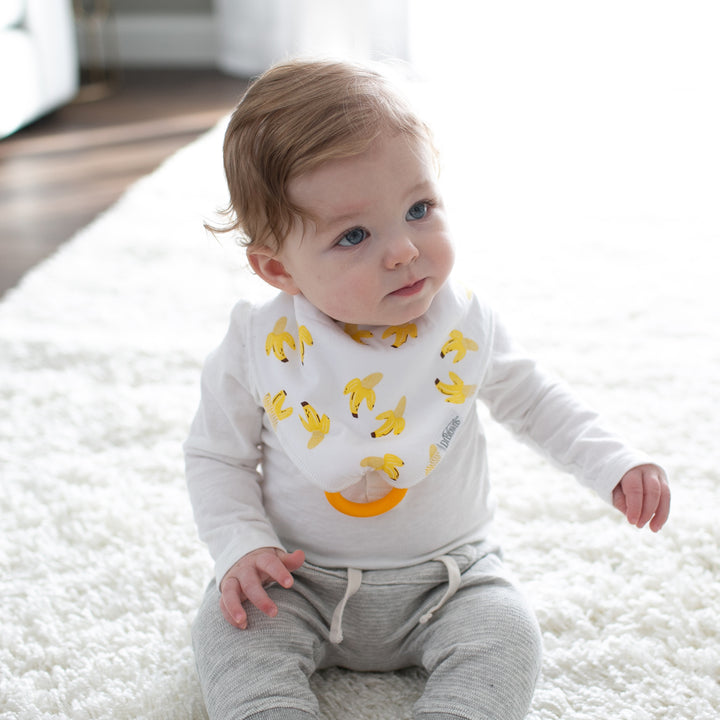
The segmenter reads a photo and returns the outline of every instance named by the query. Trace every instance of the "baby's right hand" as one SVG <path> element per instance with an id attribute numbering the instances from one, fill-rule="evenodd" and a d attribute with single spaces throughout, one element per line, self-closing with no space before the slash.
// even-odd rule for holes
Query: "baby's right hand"
<path id="1" fill-rule="evenodd" d="M 276 616 L 278 611 L 276 606 L 265 591 L 264 586 L 276 581 L 285 588 L 291 587 L 293 583 L 292 572 L 298 569 L 306 559 L 301 549 L 289 554 L 279 548 L 265 547 L 253 551 L 242 557 L 225 575 L 221 582 L 220 589 L 221 593 L 220 606 L 223 615 L 228 622 L 237 627 L 243 629 L 247 628 L 247 616 L 242 604 L 246 600 L 270 617 Z"/>

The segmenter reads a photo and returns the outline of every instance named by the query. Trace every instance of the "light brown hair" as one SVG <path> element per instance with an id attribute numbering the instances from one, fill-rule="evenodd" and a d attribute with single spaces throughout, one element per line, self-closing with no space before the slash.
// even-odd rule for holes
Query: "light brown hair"
<path id="1" fill-rule="evenodd" d="M 252 83 L 233 113 L 226 132 L 223 150 L 225 171 L 230 195 L 230 204 L 224 213 L 229 222 L 223 227 L 207 226 L 214 232 L 238 231 L 246 247 L 266 247 L 277 252 L 294 222 L 308 220 L 307 214 L 289 200 L 287 189 L 289 181 L 329 160 L 354 156 L 361 153 L 384 131 L 396 132 L 425 143 L 435 152 L 430 130 L 415 114 L 405 100 L 383 75 L 368 68 L 344 62 L 295 60 L 274 66 Z"/>

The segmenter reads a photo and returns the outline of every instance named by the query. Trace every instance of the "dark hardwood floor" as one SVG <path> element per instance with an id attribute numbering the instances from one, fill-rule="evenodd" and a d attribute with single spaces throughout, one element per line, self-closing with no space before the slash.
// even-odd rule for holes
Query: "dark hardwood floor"
<path id="1" fill-rule="evenodd" d="M 110 94 L 93 101 L 73 103 L 0 141 L 0 297 L 16 284 L 25 273 L 116 200 L 132 182 L 155 169 L 164 159 L 211 127 L 234 106 L 246 87 L 246 81 L 211 70 L 153 70 L 128 70 Z"/>

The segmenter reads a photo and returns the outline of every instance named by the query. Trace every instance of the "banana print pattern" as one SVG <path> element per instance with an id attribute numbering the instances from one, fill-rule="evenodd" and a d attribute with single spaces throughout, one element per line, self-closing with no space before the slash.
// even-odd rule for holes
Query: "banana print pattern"
<path id="1" fill-rule="evenodd" d="M 378 429 L 371 433 L 371 437 L 376 438 L 383 437 L 391 433 L 398 435 L 405 429 L 405 420 L 403 416 L 406 405 L 406 397 L 402 396 L 395 409 L 380 413 L 375 419 L 385 421 Z"/>
<path id="2" fill-rule="evenodd" d="M 466 338 L 459 330 L 451 330 L 449 340 L 443 346 L 440 353 L 441 359 L 453 352 L 457 353 L 453 359 L 453 364 L 460 362 L 465 356 L 468 351 L 478 351 L 478 344 L 470 338 Z"/>
<path id="3" fill-rule="evenodd" d="M 312 336 L 307 328 L 303 324 L 298 329 L 298 341 L 301 363 L 304 364 L 305 352 L 305 346 L 313 346 L 313 340 Z"/>
<path id="4" fill-rule="evenodd" d="M 283 404 L 287 396 L 286 390 L 282 390 L 271 397 L 270 393 L 266 394 L 263 399 L 263 404 L 270 419 L 273 429 L 276 429 L 279 422 L 292 415 L 293 411 L 293 407 L 283 408 Z"/>
<path id="5" fill-rule="evenodd" d="M 397 480 L 399 476 L 399 472 L 397 468 L 404 466 L 404 461 L 396 455 L 390 454 L 386 454 L 382 457 L 378 457 L 372 456 L 364 458 L 360 463 L 361 467 L 369 467 L 386 473 L 391 480 Z"/>
<path id="6" fill-rule="evenodd" d="M 407 323 L 399 326 L 390 326 L 383 332 L 382 339 L 386 339 L 394 335 L 395 339 L 391 346 L 397 348 L 401 347 L 407 341 L 409 337 L 417 338 L 417 326 L 413 323 Z"/>
<path id="7" fill-rule="evenodd" d="M 458 427 L 470 411 L 482 360 L 483 326 L 465 313 L 473 294 L 462 290 L 445 293 L 442 306 L 428 323 L 424 319 L 392 326 L 374 327 L 342 322 L 330 324 L 305 302 L 278 302 L 262 312 L 261 329 L 253 343 L 258 369 L 258 392 L 268 420 L 283 445 L 310 469 L 322 487 L 331 487 L 342 476 L 363 478 L 371 471 L 378 472 L 392 484 L 392 492 L 379 501 L 352 503 L 337 492 L 325 492 L 331 505 L 341 512 L 365 518 L 391 510 L 416 483 L 433 472 L 443 460 Z"/>
<path id="8" fill-rule="evenodd" d="M 437 447 L 434 443 L 430 445 L 429 452 L 429 462 L 425 469 L 425 476 L 429 475 L 436 466 L 437 466 L 441 459 L 441 456 Z"/>
<path id="9" fill-rule="evenodd" d="M 360 406 L 364 401 L 370 411 L 373 409 L 375 404 L 376 398 L 374 387 L 379 383 L 383 376 L 381 372 L 374 372 L 362 379 L 355 378 L 347 383 L 344 389 L 344 395 L 350 395 L 349 403 L 351 414 L 357 419 Z"/>
<path id="10" fill-rule="evenodd" d="M 357 324 L 353 324 L 345 323 L 343 327 L 343 331 L 357 343 L 363 345 L 368 345 L 364 341 L 364 339 L 369 339 L 373 337 L 373 333 L 368 330 L 360 330 Z"/>
<path id="11" fill-rule="evenodd" d="M 446 395 L 446 402 L 461 404 L 474 394 L 476 389 L 476 385 L 466 385 L 460 377 L 455 372 L 449 371 L 450 383 L 445 383 L 436 378 L 435 381 L 436 388 L 444 395 Z"/>
<path id="12" fill-rule="evenodd" d="M 305 418 L 300 417 L 300 421 L 305 428 L 311 435 L 307 445 L 308 449 L 316 447 L 325 437 L 330 429 L 330 420 L 326 414 L 321 415 L 308 403 L 304 401 L 301 404 L 305 414 Z"/>
<path id="13" fill-rule="evenodd" d="M 273 331 L 268 334 L 265 345 L 265 350 L 268 357 L 272 352 L 282 362 L 289 362 L 283 345 L 287 344 L 292 350 L 295 350 L 295 342 L 291 334 L 285 330 L 288 319 L 284 316 L 278 319 L 274 326 Z"/>

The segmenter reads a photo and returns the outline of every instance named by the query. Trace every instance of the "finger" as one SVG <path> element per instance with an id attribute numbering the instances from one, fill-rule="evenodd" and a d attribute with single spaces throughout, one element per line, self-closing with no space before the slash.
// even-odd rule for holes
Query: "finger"
<path id="1" fill-rule="evenodd" d="M 243 594 L 241 589 L 240 582 L 236 577 L 230 576 L 223 581 L 220 602 L 220 606 L 224 616 L 229 622 L 237 627 L 244 629 L 247 627 L 247 616 L 242 605 Z"/>
<path id="2" fill-rule="evenodd" d="M 282 551 L 279 551 L 271 553 L 267 553 L 257 557 L 256 568 L 270 581 L 274 581 L 287 588 L 293 585 L 293 579 L 290 571 L 286 565 L 286 560 L 289 560 L 293 557 Z M 291 567 L 298 559 L 294 558 L 290 561 Z"/>
<path id="3" fill-rule="evenodd" d="M 631 524 L 637 525 L 642 512 L 643 502 L 643 493 L 642 472 L 638 471 L 633 471 L 625 475 L 621 484 L 623 492 L 625 496 L 626 508 L 626 517 Z"/>
<path id="4" fill-rule="evenodd" d="M 656 471 L 645 471 L 643 474 L 643 500 L 642 511 L 637 523 L 638 527 L 642 527 L 653 518 L 658 508 L 661 495 L 661 480 Z"/>
<path id="5" fill-rule="evenodd" d="M 612 502 L 614 507 L 618 510 L 624 515 L 626 514 L 627 506 L 624 493 L 619 483 L 613 490 L 612 497 Z"/>
<path id="6" fill-rule="evenodd" d="M 222 596 L 221 596 L 219 601 L 219 605 L 223 616 L 228 623 L 240 629 L 246 629 L 247 625 L 247 621 L 246 616 L 243 608 L 243 617 L 239 619 L 235 617 L 228 611 Z"/>
<path id="7" fill-rule="evenodd" d="M 650 523 L 650 529 L 654 532 L 658 532 L 666 522 L 669 515 L 670 505 L 670 491 L 668 485 L 664 481 L 661 485 L 661 493 L 658 507 L 652 520 Z"/>
<path id="8" fill-rule="evenodd" d="M 282 556 L 280 558 L 287 570 L 291 573 L 300 568 L 305 563 L 305 553 L 301 550 L 297 550 L 290 554 L 286 553 Z"/>
<path id="9" fill-rule="evenodd" d="M 238 573 L 238 579 L 245 595 L 248 601 L 262 612 L 270 617 L 275 617 L 278 609 L 265 590 L 257 569 L 253 566 L 240 569 Z"/>

